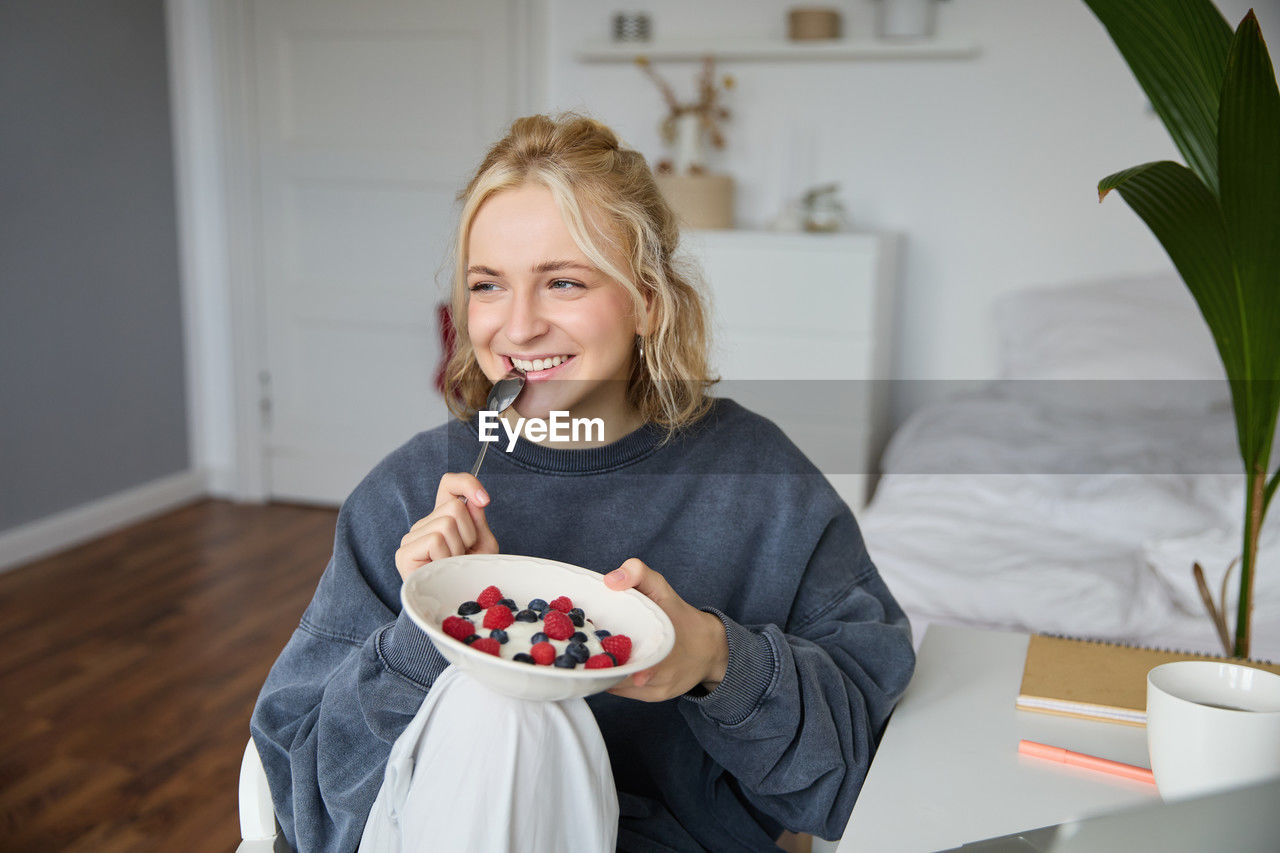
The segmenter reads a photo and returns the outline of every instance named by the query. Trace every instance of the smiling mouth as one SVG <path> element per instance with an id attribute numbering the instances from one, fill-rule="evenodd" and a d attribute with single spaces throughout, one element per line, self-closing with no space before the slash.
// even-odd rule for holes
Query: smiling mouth
<path id="1" fill-rule="evenodd" d="M 508 358 L 514 368 L 523 373 L 533 373 L 551 369 L 567 362 L 572 359 L 573 355 L 557 355 L 551 357 L 528 360 L 510 356 Z"/>

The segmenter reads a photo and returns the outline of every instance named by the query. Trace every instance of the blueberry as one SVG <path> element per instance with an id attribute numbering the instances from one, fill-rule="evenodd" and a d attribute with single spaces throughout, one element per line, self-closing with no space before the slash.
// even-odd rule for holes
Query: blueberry
<path id="1" fill-rule="evenodd" d="M 539 615 L 534 611 L 530 609 L 525 609 L 516 613 L 514 617 L 515 621 L 530 623 L 538 621 Z"/>
<path id="2" fill-rule="evenodd" d="M 469 645 L 473 643 L 481 637 L 477 634 L 473 634 L 462 640 L 465 644 Z"/>
<path id="3" fill-rule="evenodd" d="M 480 612 L 483 608 L 475 601 L 466 601 L 459 606 L 457 612 L 461 616 L 469 616 Z"/>
<path id="4" fill-rule="evenodd" d="M 548 603 L 544 600 L 540 598 L 536 598 L 529 601 L 528 609 L 535 611 L 539 613 L 544 613 L 549 607 Z"/>
<path id="5" fill-rule="evenodd" d="M 532 664 L 536 664 L 535 660 L 531 655 L 524 653 L 517 653 L 513 656 L 512 660 L 523 663 Z"/>
<path id="6" fill-rule="evenodd" d="M 584 623 L 584 612 L 579 608 L 572 608 L 566 614 L 575 627 L 583 627 Z"/>
<path id="7" fill-rule="evenodd" d="M 530 639 L 531 645 L 543 642 L 548 642 L 549 638 L 548 635 L 542 632 L 536 632 Z"/>
<path id="8" fill-rule="evenodd" d="M 594 633 L 597 638 L 602 639 L 611 635 L 609 631 L 601 629 L 594 632 Z"/>
<path id="9" fill-rule="evenodd" d="M 496 603 L 507 607 L 514 612 L 514 611 L 518 609 L 516 604 L 513 599 L 507 598 L 503 598 Z"/>
<path id="10" fill-rule="evenodd" d="M 566 647 L 565 654 L 579 663 L 585 663 L 591 655 L 584 643 L 576 642 L 572 642 Z"/>
<path id="11" fill-rule="evenodd" d="M 579 631 L 572 634 L 570 640 L 573 642 L 585 644 L 587 642 L 588 638 L 584 632 Z"/>
<path id="12" fill-rule="evenodd" d="M 504 644 L 508 642 L 508 635 L 506 631 L 502 629 L 493 629 L 488 636 L 492 639 L 497 640 L 499 644 Z"/>
<path id="13" fill-rule="evenodd" d="M 560 668 L 576 668 L 578 661 L 567 653 L 557 656 L 554 660 L 554 666 Z"/>

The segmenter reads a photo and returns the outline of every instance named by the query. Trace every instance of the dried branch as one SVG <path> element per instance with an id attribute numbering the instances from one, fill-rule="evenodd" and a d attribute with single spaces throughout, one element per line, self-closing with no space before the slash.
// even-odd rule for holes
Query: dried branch
<path id="1" fill-rule="evenodd" d="M 1203 602 L 1222 643 L 1226 654 L 1230 656 L 1233 650 L 1230 638 L 1230 634 L 1225 621 L 1225 615 L 1214 603 L 1212 594 L 1208 587 L 1202 567 L 1197 561 L 1193 566 L 1193 574 Z M 1227 574 L 1229 575 L 1231 570 L 1229 566 Z M 1225 595 L 1225 577 L 1223 591 Z M 1225 608 L 1225 596 L 1223 603 Z"/>
<path id="2" fill-rule="evenodd" d="M 726 143 L 720 124 L 730 118 L 730 111 L 718 103 L 721 93 L 734 87 L 735 83 L 733 76 L 725 75 L 718 85 L 715 76 L 714 59 L 711 55 L 704 58 L 701 71 L 697 81 L 697 101 L 681 102 L 673 89 L 656 71 L 647 57 L 638 56 L 635 61 L 641 69 L 658 87 L 668 108 L 668 114 L 661 122 L 659 127 L 663 140 L 670 144 L 675 139 L 675 122 L 680 116 L 693 113 L 699 117 L 699 124 L 715 148 L 723 148 Z"/>

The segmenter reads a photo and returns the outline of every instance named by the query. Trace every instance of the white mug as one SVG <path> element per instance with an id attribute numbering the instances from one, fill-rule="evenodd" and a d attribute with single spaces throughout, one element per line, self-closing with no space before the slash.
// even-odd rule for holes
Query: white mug
<path id="1" fill-rule="evenodd" d="M 1147 737 L 1151 766 L 1159 792 L 1165 800 L 1182 799 L 1280 776 L 1280 675 L 1236 664 L 1205 661 L 1180 661 L 1157 666 L 1147 674 Z"/>

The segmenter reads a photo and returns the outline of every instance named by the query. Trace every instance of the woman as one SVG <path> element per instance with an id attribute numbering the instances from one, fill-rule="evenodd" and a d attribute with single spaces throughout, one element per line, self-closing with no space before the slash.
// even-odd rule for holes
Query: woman
<path id="1" fill-rule="evenodd" d="M 401 580 L 428 562 L 456 554 L 505 552 L 555 559 L 601 571 L 613 589 L 636 588 L 663 608 L 676 627 L 676 648 L 661 664 L 588 701 L 607 745 L 620 801 L 618 849 L 770 849 L 782 829 L 840 836 L 884 725 L 915 664 L 906 619 L 877 574 L 849 510 L 810 462 L 771 423 L 727 400 L 709 399 L 704 301 L 672 262 L 679 231 L 640 154 L 621 148 L 611 130 L 585 117 L 520 118 L 489 153 L 463 194 L 453 303 L 460 343 L 448 369 L 460 418 L 414 438 L 379 464 L 346 500 L 338 517 L 333 556 L 301 621 L 265 683 L 251 722 L 285 836 L 300 849 L 355 849 L 390 751 L 446 662 L 398 605 Z M 476 416 L 492 383 L 514 368 L 524 370 L 528 384 L 508 417 L 548 417 L 553 410 L 602 421 L 603 433 L 573 445 L 522 439 L 490 449 L 480 481 L 464 473 L 480 449 Z"/>

